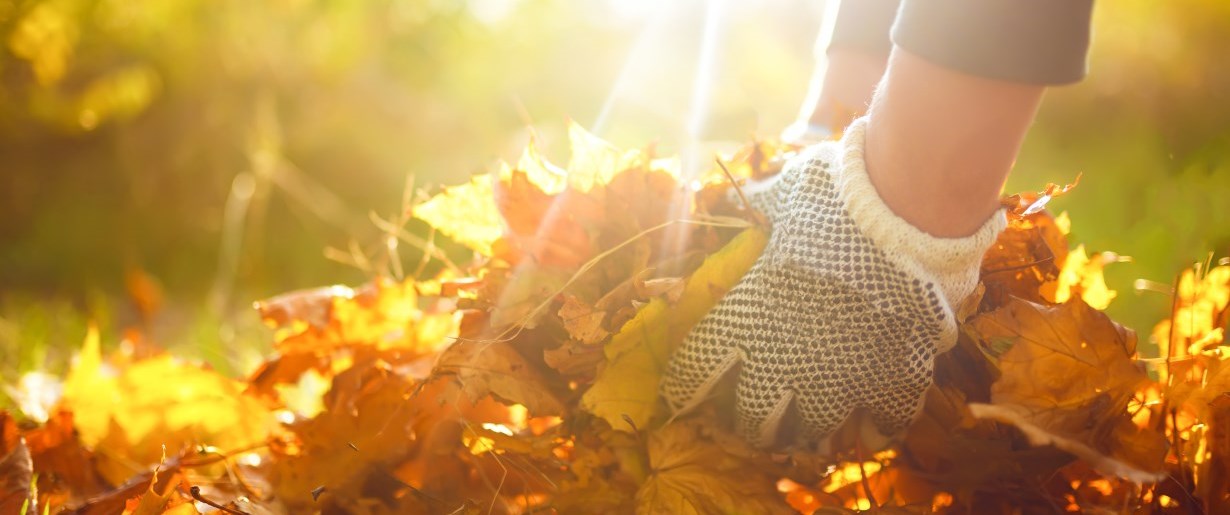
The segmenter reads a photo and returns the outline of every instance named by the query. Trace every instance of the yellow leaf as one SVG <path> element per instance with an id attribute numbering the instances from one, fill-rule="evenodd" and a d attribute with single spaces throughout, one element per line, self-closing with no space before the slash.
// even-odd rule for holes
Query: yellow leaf
<path id="1" fill-rule="evenodd" d="M 1089 305 L 1099 310 L 1105 309 L 1118 293 L 1107 287 L 1102 270 L 1106 264 L 1119 261 L 1120 257 L 1112 253 L 1102 253 L 1091 258 L 1087 255 L 1084 245 L 1079 245 L 1068 254 L 1054 286 L 1053 303 L 1066 303 L 1074 294 L 1078 294 Z M 1049 296 L 1045 284 L 1042 289 L 1043 294 Z"/>
<path id="2" fill-rule="evenodd" d="M 494 196 L 493 178 L 486 175 L 473 177 L 468 183 L 448 188 L 427 201 L 412 208 L 413 216 L 428 223 L 446 236 L 484 255 L 492 256 L 492 246 L 503 234 L 504 228 L 501 216 L 493 200 Z"/>
<path id="3" fill-rule="evenodd" d="M 706 437 L 699 421 L 692 420 L 669 425 L 654 432 L 649 438 L 648 447 L 650 475 L 637 493 L 636 508 L 637 514 L 669 514 L 676 515 L 794 513 L 776 489 L 777 477 L 767 472 L 768 467 L 758 463 L 752 463 L 718 442 Z"/>
<path id="4" fill-rule="evenodd" d="M 607 421 L 612 427 L 628 431 L 632 430 L 624 416 L 639 428 L 647 427 L 657 404 L 660 375 L 665 372 L 671 353 L 691 329 L 716 303 L 721 296 L 738 282 L 760 255 L 767 241 L 766 232 L 753 228 L 744 231 L 719 251 L 708 257 L 701 266 L 689 279 L 683 293 L 675 304 L 656 298 L 640 310 L 635 317 L 624 325 L 605 347 L 607 364 L 581 400 L 585 409 Z"/>
<path id="5" fill-rule="evenodd" d="M 100 354 L 96 330 L 91 330 L 77 362 L 68 375 L 61 406 L 72 411 L 81 440 L 88 446 L 95 447 L 100 459 L 99 470 L 112 484 L 121 484 L 131 476 L 160 461 L 164 446 L 170 453 L 195 445 L 211 445 L 226 451 L 242 448 L 264 441 L 269 433 L 272 422 L 270 415 L 256 399 L 243 393 L 244 385 L 207 369 L 178 361 L 166 355 L 141 360 L 119 370 L 104 365 Z"/>
<path id="6" fill-rule="evenodd" d="M 537 150 L 535 140 L 531 138 L 526 147 L 517 165 L 517 170 L 525 173 L 530 183 L 547 195 L 554 195 L 564 190 L 567 185 L 567 172 L 545 160 Z M 504 164 L 500 171 L 500 180 L 506 183 L 510 181 L 514 171 Z"/>
<path id="7" fill-rule="evenodd" d="M 569 136 L 571 147 L 571 157 L 568 167 L 568 181 L 570 186 L 582 192 L 588 192 L 596 186 L 608 184 L 616 175 L 625 170 L 642 164 L 645 160 L 644 155 L 638 150 L 621 151 L 609 143 L 593 135 L 573 121 L 569 128 Z"/>

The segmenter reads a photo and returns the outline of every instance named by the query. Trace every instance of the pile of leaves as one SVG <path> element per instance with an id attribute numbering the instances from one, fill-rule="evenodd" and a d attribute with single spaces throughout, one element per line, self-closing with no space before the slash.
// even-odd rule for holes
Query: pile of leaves
<path id="1" fill-rule="evenodd" d="M 1125 513 L 1221 513 L 1230 507 L 1230 367 L 1223 365 L 1230 268 L 1205 265 L 1183 273 L 1174 291 L 1174 315 L 1154 331 L 1161 358 L 1141 358 L 1135 335 L 1100 312 L 1113 297 L 1100 272 L 1118 257 L 1068 247 L 1068 219 L 1045 211 L 1046 202 L 1069 187 L 1007 197 L 1010 225 L 984 258 L 979 291 L 960 311 L 961 333 L 957 347 L 940 357 L 924 412 L 899 443 L 880 451 L 851 448 L 830 455 L 753 449 L 732 434 L 729 387 L 694 413 L 672 417 L 656 393 L 672 349 L 751 265 L 766 244 L 768 230 L 730 194 L 734 182 L 774 174 L 796 148 L 756 141 L 699 178 L 683 179 L 674 160 L 657 159 L 650 150 L 620 150 L 573 126 L 571 160 L 565 170 L 546 162 L 531 145 L 517 163 L 443 191 L 406 213 L 474 251 L 474 260 L 427 278 L 376 278 L 367 285 L 294 292 L 256 304 L 261 316 L 277 329 L 275 353 L 243 382 L 179 360 L 134 337 L 105 357 L 93 333 L 64 380 L 32 373 L 11 389 L 23 412 L 0 415 L 0 513 L 355 513 L 838 513 L 867 509 L 890 513 L 1020 513 L 1074 511 Z M 424 259 L 442 254 L 425 247 Z"/>

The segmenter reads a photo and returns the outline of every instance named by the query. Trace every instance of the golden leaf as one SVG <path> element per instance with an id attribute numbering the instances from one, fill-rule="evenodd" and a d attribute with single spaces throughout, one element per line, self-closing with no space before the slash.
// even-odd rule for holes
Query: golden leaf
<path id="1" fill-rule="evenodd" d="M 447 237 L 484 255 L 492 256 L 492 246 L 504 234 L 504 226 L 498 208 L 492 201 L 494 194 L 493 176 L 481 175 L 472 178 L 468 183 L 447 188 L 434 197 L 413 207 L 411 212 L 412 216 L 426 222 Z"/>
<path id="2" fill-rule="evenodd" d="M 568 185 L 568 173 L 544 159 L 537 149 L 536 141 L 531 138 L 517 164 L 516 171 L 523 173 L 531 184 L 544 194 L 549 195 L 555 195 L 563 191 Z M 514 170 L 502 163 L 499 172 L 500 182 L 507 183 L 511 181 Z"/>
<path id="3" fill-rule="evenodd" d="M 361 349 L 379 352 L 388 361 L 404 362 L 432 355 L 447 345 L 458 332 L 459 318 L 456 313 L 428 313 L 420 309 L 416 283 L 411 281 L 397 282 L 382 277 L 358 289 L 336 286 L 292 292 L 256 303 L 257 310 L 266 322 L 281 328 L 275 346 L 279 356 L 267 361 L 249 377 L 249 392 L 277 399 L 275 392 L 277 385 L 296 384 L 307 371 L 312 370 L 328 375 L 330 360 L 336 351 Z"/>
<path id="4" fill-rule="evenodd" d="M 647 164 L 644 154 L 635 150 L 621 151 L 609 143 L 593 135 L 573 121 L 569 126 L 569 137 L 571 148 L 571 157 L 568 167 L 568 184 L 580 192 L 587 192 L 598 186 L 609 184 L 614 177 L 627 169 Z"/>
<path id="5" fill-rule="evenodd" d="M 1075 299 L 1059 306 L 1049 307 L 1014 298 L 1007 305 L 978 317 L 968 324 L 988 353 L 995 356 L 1001 375 L 991 386 L 991 402 L 969 404 L 973 415 L 1015 425 L 1035 445 L 1054 445 L 1085 460 L 1101 471 L 1138 481 L 1150 481 L 1159 479 L 1165 445 L 1159 434 L 1131 432 L 1136 429 L 1127 413 L 1127 403 L 1138 387 L 1149 380 L 1134 360 L 1135 334 L 1112 321 L 1104 314 Z"/>
<path id="6" fill-rule="evenodd" d="M 794 513 L 776 489 L 777 479 L 764 464 L 751 462 L 705 435 L 701 424 L 695 419 L 668 425 L 652 433 L 649 438 L 648 449 L 650 472 L 648 478 L 636 494 L 636 510 L 638 514 L 704 515 L 713 514 L 741 514 Z"/>
<path id="7" fill-rule="evenodd" d="M 762 230 L 753 228 L 740 233 L 719 251 L 709 256 L 689 279 L 682 295 L 674 305 L 661 298 L 654 298 L 630 321 L 624 325 L 604 348 L 608 363 L 581 400 L 586 410 L 604 419 L 614 428 L 631 430 L 625 416 L 638 428 L 647 427 L 657 405 L 660 376 L 664 373 L 671 353 L 691 329 L 716 303 L 721 296 L 738 282 L 760 255 L 767 241 L 767 234 Z"/>
<path id="8" fill-rule="evenodd" d="M 607 313 L 595 310 L 593 306 L 586 304 L 574 295 L 565 295 L 563 304 L 560 308 L 558 314 L 571 338 L 585 344 L 592 344 L 599 343 L 611 334 L 601 326 L 605 320 Z"/>
<path id="9" fill-rule="evenodd" d="M 243 393 L 244 385 L 205 368 L 177 361 L 166 354 L 136 361 L 118 370 L 105 367 L 102 359 L 96 330 L 92 329 L 80 354 L 65 383 L 61 406 L 73 412 L 76 428 L 85 444 L 97 449 L 100 473 L 112 484 L 121 484 L 131 476 L 160 461 L 164 447 L 170 452 L 197 445 L 210 445 L 226 450 L 243 448 L 263 441 L 270 432 L 272 418 L 256 399 Z"/>
<path id="10" fill-rule="evenodd" d="M 469 340 L 455 342 L 442 354 L 436 366 L 435 371 L 455 375 L 468 397 L 475 402 L 489 394 L 509 402 L 524 405 L 533 416 L 558 415 L 564 411 L 563 404 L 546 384 L 542 374 L 513 348 L 507 341 L 488 342 Z"/>
<path id="11" fill-rule="evenodd" d="M 1047 301 L 1041 291 L 1041 287 L 1056 280 L 1068 253 L 1066 238 L 1051 216 L 1045 210 L 1024 216 L 1008 213 L 1008 225 L 984 255 L 981 265 L 981 278 L 986 290 L 984 301 L 995 307 L 1005 302 L 1011 296 L 1035 302 Z"/>
<path id="12" fill-rule="evenodd" d="M 1113 253 L 1105 252 L 1089 258 L 1083 245 L 1079 245 L 1069 252 L 1059 273 L 1057 281 L 1042 285 L 1039 292 L 1054 303 L 1066 303 L 1073 295 L 1077 295 L 1093 308 L 1101 310 L 1106 309 L 1111 301 L 1116 297 L 1117 292 L 1108 288 L 1102 271 L 1106 264 L 1117 262 L 1123 259 Z"/>

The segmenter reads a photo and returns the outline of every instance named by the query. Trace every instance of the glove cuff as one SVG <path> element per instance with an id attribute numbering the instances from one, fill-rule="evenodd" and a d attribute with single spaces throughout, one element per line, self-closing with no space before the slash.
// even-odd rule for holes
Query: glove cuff
<path id="1" fill-rule="evenodd" d="M 847 129 L 840 144 L 841 168 L 836 178 L 840 198 L 850 216 L 862 232 L 897 265 L 919 278 L 937 284 L 953 314 L 961 302 L 972 293 L 977 284 L 982 257 L 1007 224 L 1004 209 L 997 211 L 972 235 L 959 238 L 936 237 L 919 229 L 895 214 L 882 200 L 867 174 L 864 157 L 866 118 L 859 118 Z"/>

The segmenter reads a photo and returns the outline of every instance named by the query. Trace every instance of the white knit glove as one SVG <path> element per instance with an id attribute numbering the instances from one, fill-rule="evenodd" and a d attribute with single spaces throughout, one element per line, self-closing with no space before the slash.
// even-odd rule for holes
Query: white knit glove
<path id="1" fill-rule="evenodd" d="M 736 430 L 752 443 L 765 448 L 782 443 L 808 443 L 827 449 L 827 438 L 856 411 L 885 439 L 900 435 L 921 410 L 925 390 L 932 381 L 934 356 L 954 346 L 957 337 L 956 306 L 975 289 L 981 257 L 1007 223 L 1002 212 L 995 213 L 972 237 L 937 239 L 896 216 L 880 199 L 865 170 L 863 155 L 865 120 L 858 120 L 847 130 L 842 140 L 811 147 L 787 164 L 777 177 L 748 187 L 749 200 L 769 218 L 774 230 L 764 253 L 750 271 L 693 330 L 672 358 L 661 392 L 675 412 L 688 410 L 703 401 L 723 374 L 741 362 L 736 394 Z M 778 442 L 778 428 L 793 404 L 798 416 L 801 442 Z"/>

